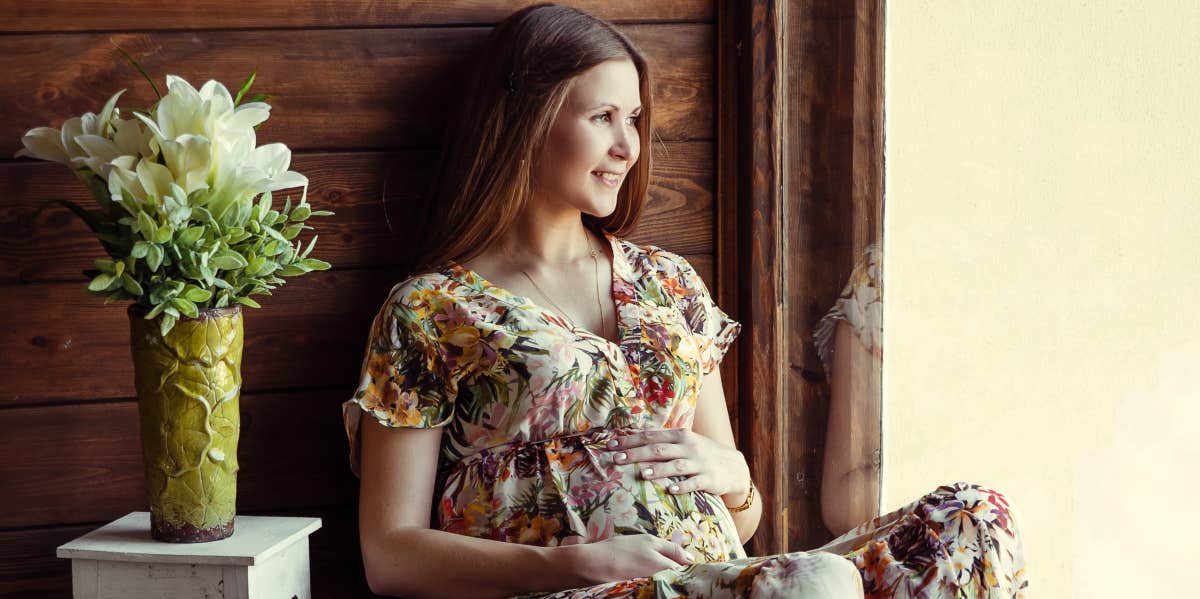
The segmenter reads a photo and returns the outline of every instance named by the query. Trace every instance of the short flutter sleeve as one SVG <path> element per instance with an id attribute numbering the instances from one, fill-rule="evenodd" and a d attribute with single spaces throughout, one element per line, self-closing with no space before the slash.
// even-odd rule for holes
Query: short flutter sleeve
<path id="1" fill-rule="evenodd" d="M 838 321 L 846 322 L 854 334 L 870 352 L 877 354 L 881 352 L 882 323 L 882 252 L 879 243 L 872 243 L 864 249 L 839 297 L 829 311 L 819 322 L 814 332 L 814 340 L 827 377 L 832 378 L 832 362 L 834 351 L 834 338 Z"/>
<path id="2" fill-rule="evenodd" d="M 395 428 L 431 428 L 445 426 L 453 415 L 454 392 L 449 384 L 446 356 L 433 315 L 436 291 L 414 284 L 411 280 L 396 285 L 373 321 L 370 330 L 358 386 L 351 399 L 343 403 L 343 418 L 350 449 L 351 469 L 359 475 L 360 438 L 359 427 L 363 413 L 368 414 L 385 426 Z"/>
<path id="3" fill-rule="evenodd" d="M 654 248 L 655 261 L 665 292 L 673 298 L 693 333 L 699 349 L 702 373 L 707 374 L 716 369 L 741 330 L 742 325 L 727 314 L 716 304 L 702 278 L 686 259 L 674 253 Z"/>

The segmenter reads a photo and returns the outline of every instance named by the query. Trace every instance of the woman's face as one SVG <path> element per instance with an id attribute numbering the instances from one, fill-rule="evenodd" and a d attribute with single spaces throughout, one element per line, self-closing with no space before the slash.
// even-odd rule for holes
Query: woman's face
<path id="1" fill-rule="evenodd" d="M 636 125 L 641 109 L 638 73 L 632 61 L 626 59 L 603 62 L 578 76 L 552 126 L 545 146 L 540 149 L 534 169 L 536 201 L 564 204 L 580 211 L 602 218 L 615 210 L 619 191 L 629 170 L 638 160 L 640 149 L 639 135 Z"/>

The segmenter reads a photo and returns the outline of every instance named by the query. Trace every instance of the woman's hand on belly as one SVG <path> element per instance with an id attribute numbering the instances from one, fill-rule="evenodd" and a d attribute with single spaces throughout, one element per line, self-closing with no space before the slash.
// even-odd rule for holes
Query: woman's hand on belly
<path id="1" fill-rule="evenodd" d="M 749 492 L 751 478 L 747 463 L 741 452 L 686 429 L 663 429 L 639 431 L 620 435 L 608 443 L 607 450 L 614 453 L 614 461 L 618 464 L 636 464 L 641 477 L 648 480 L 673 478 L 677 480 L 666 487 L 674 495 L 704 490 L 717 496 L 732 494 L 743 496 Z"/>

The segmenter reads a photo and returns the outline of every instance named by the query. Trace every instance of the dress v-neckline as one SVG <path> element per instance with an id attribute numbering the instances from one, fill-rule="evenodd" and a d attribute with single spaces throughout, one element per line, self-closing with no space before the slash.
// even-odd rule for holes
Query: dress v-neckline
<path id="1" fill-rule="evenodd" d="M 533 301 L 529 297 L 520 295 L 493 283 L 476 271 L 465 266 L 453 259 L 448 260 L 450 274 L 459 281 L 482 291 L 490 290 L 502 301 L 526 309 L 534 309 L 552 317 L 566 326 L 562 326 L 575 334 L 592 338 L 611 346 L 621 347 L 629 331 L 623 316 L 623 304 L 617 298 L 616 288 L 620 283 L 618 261 L 625 259 L 615 238 L 605 231 L 601 231 L 612 252 L 609 282 L 609 300 L 614 308 L 614 315 L 617 326 L 617 339 L 613 340 L 579 325 L 572 319 L 567 316 Z M 473 282 L 463 277 L 461 273 L 470 273 Z"/>

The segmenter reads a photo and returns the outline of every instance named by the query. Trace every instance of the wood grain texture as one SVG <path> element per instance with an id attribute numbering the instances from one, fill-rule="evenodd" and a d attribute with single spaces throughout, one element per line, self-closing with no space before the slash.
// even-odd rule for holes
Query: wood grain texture
<path id="1" fill-rule="evenodd" d="M 402 2 L 379 2 L 368 0 L 264 0 L 236 5 L 220 0 L 199 0 L 184 2 L 171 2 L 163 0 L 62 0 L 38 4 L 10 2 L 0 10 L 0 32 L 71 31 L 101 31 L 194 29 L 338 27 L 383 27 L 452 24 L 490 25 L 501 20 L 516 10 L 540 0 L 406 0 Z M 619 23 L 680 22 L 713 21 L 712 3 L 701 0 L 573 0 L 570 5 L 600 18 Z"/>
<path id="2" fill-rule="evenodd" d="M 125 310 L 88 294 L 81 282 L 6 286 L 0 296 L 0 406 L 36 404 L 57 401 L 94 401 L 134 397 L 133 373 L 129 347 L 129 324 Z M 369 324 L 393 285 L 404 277 L 387 269 L 363 269 L 314 273 L 293 280 L 264 300 L 264 308 L 245 310 L 245 346 L 243 362 L 243 391 L 298 389 L 315 386 L 353 385 L 359 370 Z M 713 280 L 711 255 L 684 255 L 709 284 Z"/>
<path id="3" fill-rule="evenodd" d="M 393 231 L 398 231 L 409 207 L 422 200 L 437 153 L 426 149 L 391 152 L 312 153 L 295 156 L 292 168 L 310 178 L 309 201 L 315 208 L 335 210 L 335 216 L 310 220 L 320 238 L 313 255 L 330 262 L 337 268 L 381 267 L 399 264 L 397 257 L 408 249 Z M 66 209 L 56 205 L 36 213 L 45 200 L 63 198 L 94 208 L 94 202 L 68 168 L 54 163 L 23 162 L 0 164 L 0 197 L 11 199 L 0 207 L 0 283 L 44 281 L 82 281 L 82 270 L 93 268 L 93 259 L 107 257 L 87 227 Z M 709 254 L 713 245 L 713 145 L 708 142 L 666 142 L 652 145 L 655 167 L 646 208 L 630 239 L 651 241 L 682 254 Z"/>
<path id="4" fill-rule="evenodd" d="M 735 156 L 721 155 L 722 168 L 737 166 L 737 261 L 738 309 L 744 324 L 739 352 L 738 411 L 740 438 L 764 505 L 762 521 L 749 546 L 753 556 L 786 552 L 787 490 L 783 483 L 784 463 L 783 424 L 783 365 L 781 288 L 784 251 L 781 225 L 783 202 L 780 184 L 780 135 L 782 80 L 779 52 L 782 6 L 772 0 L 730 1 L 718 11 L 723 17 L 730 14 L 731 26 L 727 31 L 734 41 L 720 46 L 730 60 L 736 61 L 737 105 L 736 142 L 724 141 L 718 145 L 725 152 L 736 151 Z"/>
<path id="5" fill-rule="evenodd" d="M 4 481 L 5 510 L 0 515 L 0 529 L 27 526 L 63 525 L 114 520 L 132 511 L 148 509 L 145 493 L 136 401 L 129 400 L 94 404 L 72 404 L 0 410 L 1 448 L 11 454 L 36 455 L 38 460 L 10 460 L 0 464 L 0 480 Z M 244 394 L 241 399 L 242 428 L 239 440 L 238 513 L 340 504 L 358 487 L 348 465 L 348 447 L 342 426 L 340 403 L 352 395 L 354 380 L 344 386 L 326 389 Z"/>
<path id="6" fill-rule="evenodd" d="M 21 146 L 20 137 L 35 126 L 59 126 L 68 116 L 100 111 L 112 93 L 128 87 L 120 107 L 148 107 L 155 99 L 152 88 L 118 51 L 117 44 L 140 62 L 161 89 L 167 73 L 182 76 L 198 88 L 207 79 L 217 79 L 233 89 L 252 71 L 258 70 L 254 91 L 271 94 L 272 116 L 260 129 L 260 140 L 285 143 L 294 151 L 306 149 L 429 147 L 437 145 L 466 57 L 476 50 L 489 29 L 456 27 L 407 29 L 341 29 L 293 31 L 203 31 L 163 33 L 0 35 L 0 56 L 5 56 L 6 72 L 0 84 L 0 157 L 12 156 Z M 633 25 L 622 28 L 647 56 L 654 74 L 655 126 L 658 137 L 669 141 L 713 138 L 713 26 L 705 24 Z"/>

